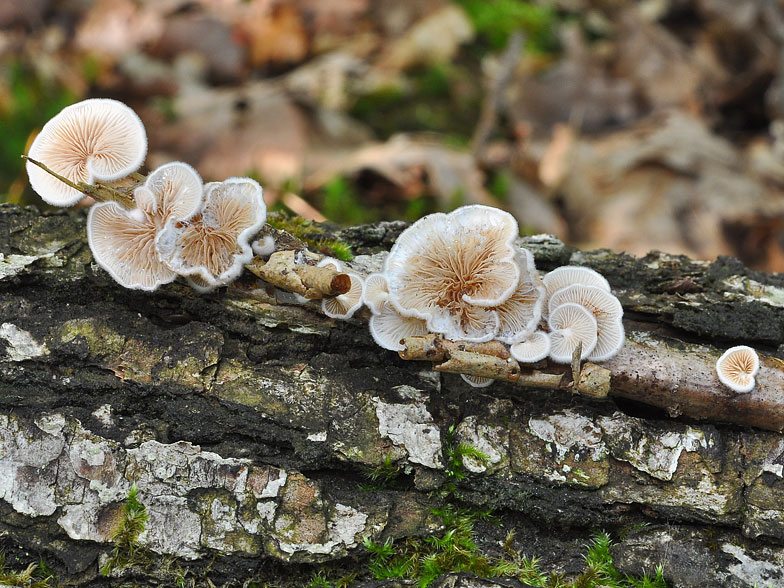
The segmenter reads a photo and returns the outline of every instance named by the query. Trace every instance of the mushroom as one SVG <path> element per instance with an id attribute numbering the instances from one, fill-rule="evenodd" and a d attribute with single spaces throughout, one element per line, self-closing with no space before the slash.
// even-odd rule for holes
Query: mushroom
<path id="1" fill-rule="evenodd" d="M 188 277 L 192 287 L 201 292 L 206 292 L 235 280 L 253 256 L 249 241 L 259 230 L 266 220 L 266 209 L 263 199 L 261 186 L 251 178 L 236 177 L 220 182 L 212 182 L 204 186 L 204 201 L 200 213 L 185 223 L 171 218 L 156 239 L 156 248 L 161 258 L 168 266 L 179 274 Z"/>
<path id="2" fill-rule="evenodd" d="M 547 302 L 554 293 L 561 289 L 575 284 L 579 284 L 599 287 L 607 292 L 611 292 L 610 286 L 606 279 L 599 273 L 592 269 L 581 266 L 568 265 L 559 267 L 546 274 L 542 279 L 546 292 L 545 296 L 546 300 L 543 312 L 544 318 L 547 318 L 549 310 Z"/>
<path id="3" fill-rule="evenodd" d="M 386 259 L 383 273 L 387 280 L 390 304 L 403 316 L 425 320 L 431 332 L 440 333 L 451 340 L 487 341 L 495 336 L 500 323 L 498 314 L 493 308 L 502 305 L 517 288 L 520 274 L 514 241 L 518 234 L 517 221 L 508 213 L 482 205 L 460 207 L 450 214 L 436 213 L 422 218 L 401 234 Z"/>
<path id="4" fill-rule="evenodd" d="M 556 307 L 551 313 L 548 322 L 551 331 L 550 336 L 550 358 L 554 361 L 560 363 L 568 363 L 572 362 L 572 356 L 579 343 L 582 343 L 581 359 L 585 359 L 593 350 L 597 343 L 597 322 L 593 315 L 585 308 L 579 304 L 568 302 Z"/>
<path id="5" fill-rule="evenodd" d="M 115 100 L 95 98 L 83 101 L 67 107 L 46 123 L 31 145 L 28 153 L 29 157 L 42 162 L 53 171 L 75 182 L 93 183 L 97 181 L 110 181 L 122 178 L 136 171 L 143 163 L 147 150 L 147 139 L 143 123 L 135 112 L 123 103 Z M 26 166 L 31 186 L 45 202 L 57 206 L 72 206 L 85 196 L 81 192 L 66 185 L 37 166 L 28 161 Z"/>
<path id="6" fill-rule="evenodd" d="M 595 348 L 586 358 L 592 361 L 604 361 L 614 356 L 620 349 L 624 343 L 625 337 L 622 321 L 623 309 L 617 298 L 609 292 L 599 287 L 580 284 L 575 284 L 556 291 L 549 299 L 548 305 L 551 316 L 557 307 L 565 303 L 576 303 L 584 307 L 592 313 L 597 323 L 598 331 L 598 338 Z"/>
<path id="7" fill-rule="evenodd" d="M 362 298 L 364 286 L 364 280 L 357 273 L 350 272 L 346 272 L 349 276 L 351 281 L 351 285 L 347 293 L 322 299 L 322 311 L 331 318 L 346 319 L 350 318 L 362 305 Z M 334 258 L 326 257 L 317 264 L 320 267 L 332 267 L 335 271 L 344 272 L 341 262 Z"/>
<path id="8" fill-rule="evenodd" d="M 386 278 L 382 273 L 375 273 L 366 277 L 364 282 L 363 299 L 364 304 L 370 309 L 372 313 L 376 314 L 381 311 L 381 307 L 385 304 L 389 297 Z"/>
<path id="9" fill-rule="evenodd" d="M 402 351 L 404 348 L 400 341 L 406 338 L 428 334 L 428 327 L 424 320 L 413 317 L 406 317 L 401 315 L 387 302 L 382 302 L 378 313 L 374 312 L 369 320 L 369 328 L 374 341 L 383 348 L 393 351 Z"/>
<path id="10" fill-rule="evenodd" d="M 720 382 L 736 392 L 749 392 L 755 387 L 755 377 L 759 369 L 759 357 L 753 348 L 746 346 L 736 346 L 727 350 L 716 362 L 716 369 Z"/>
<path id="11" fill-rule="evenodd" d="M 202 202 L 202 182 L 195 170 L 185 163 L 173 162 L 159 167 L 148 176 L 144 184 L 136 189 L 134 195 L 137 208 L 128 211 L 116 202 L 99 203 L 91 207 L 87 221 L 87 232 L 88 242 L 97 263 L 102 267 L 122 286 L 133 289 L 154 290 L 160 285 L 173 281 L 178 275 L 160 260 L 155 247 L 156 234 L 171 220 L 176 222 L 189 219 L 198 212 Z"/>
<path id="12" fill-rule="evenodd" d="M 520 275 L 517 287 L 510 296 L 502 305 L 495 308 L 499 318 L 499 327 L 495 338 L 507 344 L 513 344 L 523 341 L 534 332 L 540 321 L 545 295 L 545 289 L 536 271 L 532 254 L 526 249 L 520 247 L 516 258 L 520 269 Z"/>
<path id="13" fill-rule="evenodd" d="M 510 354 L 517 360 L 523 363 L 533 363 L 546 358 L 550 353 L 551 348 L 550 335 L 543 331 L 535 331 L 525 340 L 510 346 Z"/>
<path id="14" fill-rule="evenodd" d="M 460 374 L 461 378 L 471 386 L 477 388 L 484 388 L 490 386 L 495 380 L 491 378 L 462 374 Z"/>

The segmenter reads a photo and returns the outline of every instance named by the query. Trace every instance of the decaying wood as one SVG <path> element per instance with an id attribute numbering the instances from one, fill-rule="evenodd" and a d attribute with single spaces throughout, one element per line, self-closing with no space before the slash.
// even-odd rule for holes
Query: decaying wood
<path id="1" fill-rule="evenodd" d="M 271 284 L 287 291 L 299 294 L 309 299 L 317 299 L 344 294 L 349 291 L 351 284 L 350 275 L 324 267 L 318 267 L 297 259 L 301 254 L 290 250 L 274 252 L 266 262 L 257 257 L 245 266 L 253 274 Z"/>
<path id="2" fill-rule="evenodd" d="M 581 559 L 594 531 L 604 528 L 615 535 L 614 557 L 630 573 L 649 572 L 661 561 L 671 585 L 746 587 L 745 569 L 766 570 L 764 585 L 784 582 L 784 506 L 784 434 L 773 430 L 781 425 L 779 342 L 784 339 L 780 305 L 784 279 L 750 271 L 731 259 L 705 263 L 655 253 L 642 259 L 606 252 L 580 252 L 542 235 L 522 239 L 543 271 L 565 264 L 587 265 L 605 274 L 626 310 L 627 343 L 619 356 L 600 365 L 583 363 L 573 384 L 570 366 L 535 365 L 537 371 L 557 377 L 564 389 L 551 390 L 502 381 L 482 390 L 376 346 L 362 320 L 335 321 L 320 315 L 317 304 L 274 304 L 274 297 L 243 295 L 258 285 L 246 274 L 232 287 L 201 296 L 176 281 L 152 293 L 122 289 L 93 260 L 85 239 L 84 210 L 44 216 L 31 209 L 0 205 L 0 484 L 0 547 L 10 565 L 46 562 L 60 580 L 92 588 L 114 583 L 176 584 L 175 569 L 200 585 L 235 583 L 279 584 L 306 569 L 305 585 L 316 563 L 331 562 L 371 583 L 363 537 L 398 545 L 436 532 L 432 511 L 443 508 L 447 480 L 457 489 L 446 501 L 493 509 L 504 526 L 482 525 L 480 546 L 501 544 L 508 530 L 516 531 L 516 544 L 527 556 L 551 558 L 545 569 Z M 102 578 L 97 571 L 114 548 L 113 532 L 132 482 L 150 518 L 139 541 L 146 560 Z M 711 367 L 723 349 L 742 342 L 764 351 L 755 391 L 734 396 L 717 382 Z M 337 237 L 361 255 L 353 269 L 375 268 L 402 228 L 399 222 L 344 229 Z M 432 338 L 416 342 L 424 360 L 473 364 L 481 353 L 496 365 L 509 359 L 504 345 L 438 343 Z M 394 483 L 358 489 L 368 472 L 391 465 L 404 472 Z M 483 462 L 462 458 L 462 479 L 454 477 L 454 444 L 474 446 L 488 457 Z M 676 292 L 661 286 L 687 278 L 700 285 L 700 291 Z M 682 581 L 683 560 L 701 566 L 697 584 Z M 602 395 L 610 372 L 609 396 L 600 402 L 570 391 Z M 726 424 L 743 412 L 749 425 Z M 639 404 L 646 395 L 665 411 Z"/>

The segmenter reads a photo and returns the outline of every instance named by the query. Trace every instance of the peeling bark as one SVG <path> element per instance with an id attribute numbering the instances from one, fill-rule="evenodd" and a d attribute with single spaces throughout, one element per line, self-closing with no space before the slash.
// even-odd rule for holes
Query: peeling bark
<path id="1" fill-rule="evenodd" d="M 679 555 L 700 554 L 705 585 L 744 586 L 782 583 L 775 573 L 784 557 L 784 448 L 780 341 L 784 341 L 784 278 L 751 271 L 730 258 L 708 263 L 654 253 L 640 259 L 604 251 L 580 252 L 544 235 L 522 239 L 544 271 L 566 263 L 587 265 L 605 274 L 625 308 L 629 339 L 621 355 L 601 365 L 612 370 L 611 397 L 601 400 L 499 382 L 484 390 L 471 389 L 456 375 L 439 373 L 374 346 L 363 318 L 335 322 L 321 315 L 317 303 L 278 305 L 248 272 L 233 286 L 202 297 L 176 282 L 152 294 L 121 289 L 94 263 L 85 242 L 82 212 L 43 216 L 34 210 L 5 205 L 0 206 L 0 547 L 23 562 L 45 560 L 62 578 L 93 587 L 102 583 L 97 570 L 112 549 L 111 538 L 130 485 L 135 482 L 151 519 L 139 540 L 151 558 L 146 567 L 114 570 L 118 578 L 137 573 L 171 583 L 171 560 L 214 581 L 288 578 L 304 563 L 338 562 L 368 580 L 361 540 L 429 534 L 438 526 L 430 511 L 443 500 L 431 491 L 445 483 L 449 444 L 470 443 L 489 457 L 486 463 L 464 457 L 465 479 L 457 481 L 457 496 L 467 504 L 494 506 L 506 529 L 480 529 L 480 548 L 492 550 L 499 533 L 515 527 L 522 550 L 567 573 L 574 573 L 592 531 L 603 528 L 617 532 L 616 560 L 636 574 L 661 562 L 674 585 L 697 586 Z M 739 343 L 755 345 L 765 356 L 757 390 L 744 396 L 728 393 L 708 369 L 724 347 Z M 354 269 L 375 271 L 403 223 L 326 230 L 358 251 Z M 360 490 L 364 472 L 391 462 L 402 469 L 400 479 L 390 486 Z M 727 425 L 738 414 L 748 415 L 747 426 Z M 442 585 L 474 585 L 460 575 Z M 659 409 L 626 399 L 644 396 Z"/>

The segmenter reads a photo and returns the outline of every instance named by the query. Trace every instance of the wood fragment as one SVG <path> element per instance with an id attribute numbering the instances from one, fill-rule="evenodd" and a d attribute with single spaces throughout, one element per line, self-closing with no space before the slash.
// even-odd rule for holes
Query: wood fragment
<path id="1" fill-rule="evenodd" d="M 574 390 L 578 394 L 594 398 L 605 398 L 609 395 L 611 386 L 611 371 L 594 363 L 588 362 L 583 365 L 575 381 Z"/>
<path id="2" fill-rule="evenodd" d="M 452 349 L 441 363 L 434 364 L 434 369 L 438 371 L 461 374 L 507 381 L 516 382 L 520 375 L 520 366 L 513 358 L 503 359 L 488 354 Z"/>
<path id="3" fill-rule="evenodd" d="M 331 296 L 336 296 L 348 292 L 351 286 L 351 280 L 348 274 L 338 272 L 326 267 L 319 267 L 297 261 L 297 252 L 291 251 L 277 251 L 270 256 L 269 260 L 265 262 L 259 258 L 255 258 L 249 263 L 244 266 L 256 276 L 281 289 L 299 294 L 309 299 L 320 299 Z"/>
<path id="4" fill-rule="evenodd" d="M 405 340 L 408 344 L 399 354 L 403 360 L 427 360 L 438 362 L 446 360 L 451 351 L 464 351 L 490 355 L 503 359 L 507 359 L 511 357 L 507 348 L 499 341 L 493 341 L 478 343 L 460 341 L 456 342 L 444 339 L 442 335 L 433 333 L 415 337 L 410 337 Z"/>

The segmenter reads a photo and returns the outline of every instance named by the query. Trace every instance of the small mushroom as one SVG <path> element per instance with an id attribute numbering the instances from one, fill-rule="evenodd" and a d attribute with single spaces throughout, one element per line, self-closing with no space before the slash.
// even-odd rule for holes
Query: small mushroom
<path id="1" fill-rule="evenodd" d="M 147 150 L 147 139 L 143 123 L 135 112 L 123 103 L 115 100 L 95 98 L 83 101 L 67 107 L 46 123 L 31 145 L 28 154 L 32 158 L 41 162 L 55 172 L 75 182 L 93 183 L 97 181 L 110 181 L 122 178 L 136 171 L 143 163 Z M 82 193 L 66 185 L 31 162 L 27 162 L 26 166 L 31 186 L 45 202 L 57 206 L 72 206 L 84 197 Z"/>
<path id="2" fill-rule="evenodd" d="M 490 386 L 495 380 L 491 378 L 462 374 L 460 374 L 461 378 L 471 386 L 477 388 L 484 388 Z"/>
<path id="3" fill-rule="evenodd" d="M 364 284 L 363 278 L 354 272 L 347 271 L 352 283 L 347 293 L 335 296 L 327 297 L 322 299 L 322 311 L 331 318 L 346 319 L 350 318 L 362 305 L 362 299 Z M 341 262 L 333 258 L 326 257 L 317 264 L 320 267 L 332 267 L 335 271 L 344 272 Z"/>
<path id="4" fill-rule="evenodd" d="M 364 304 L 370 309 L 373 314 L 379 313 L 389 297 L 386 278 L 382 273 L 375 273 L 366 277 L 364 282 L 363 299 Z"/>
<path id="5" fill-rule="evenodd" d="M 736 346 L 727 350 L 716 362 L 716 369 L 720 381 L 735 392 L 749 392 L 755 387 L 755 377 L 759 369 L 759 357 L 753 348 L 746 346 Z"/>
<path id="6" fill-rule="evenodd" d="M 245 264 L 251 260 L 253 253 L 249 241 L 259 230 L 266 220 L 266 209 L 262 196 L 262 188 L 257 182 L 249 178 L 239 177 L 204 185 L 204 202 L 199 213 L 186 223 L 172 218 L 156 238 L 156 248 L 162 260 L 177 273 L 188 277 L 192 287 L 198 291 L 205 292 L 229 283 L 239 276 Z"/>
<path id="7" fill-rule="evenodd" d="M 510 352 L 513 357 L 520 362 L 525 363 L 533 363 L 545 359 L 550 354 L 551 346 L 549 334 L 543 331 L 535 331 L 525 340 L 510 346 Z"/>
<path id="8" fill-rule="evenodd" d="M 517 260 L 520 270 L 520 276 L 517 287 L 512 294 L 502 305 L 495 308 L 499 318 L 499 327 L 495 338 L 507 344 L 513 344 L 523 341 L 533 333 L 541 320 L 542 310 L 545 297 L 545 289 L 536 271 L 532 254 L 527 249 L 518 248 Z"/>
<path id="9" fill-rule="evenodd" d="M 556 291 L 549 299 L 548 305 L 551 316 L 557 307 L 565 303 L 576 303 L 584 307 L 592 313 L 597 323 L 598 329 L 598 340 L 594 349 L 586 358 L 592 361 L 604 361 L 614 356 L 621 348 L 625 340 L 625 334 L 622 322 L 623 309 L 617 298 L 609 292 L 599 287 L 580 284 L 575 284 Z"/>
<path id="10" fill-rule="evenodd" d="M 473 205 L 460 208 L 448 214 L 436 213 L 422 218 L 402 233 L 386 258 L 384 270 L 389 292 L 389 302 L 401 315 L 425 320 L 431 332 L 440 333 L 451 340 L 486 341 L 495 337 L 499 324 L 498 313 L 492 308 L 502 305 L 518 287 L 520 270 L 515 258 L 517 249 L 514 244 L 518 231 L 517 221 L 507 213 L 487 206 Z"/>
<path id="11" fill-rule="evenodd" d="M 369 328 L 374 341 L 383 348 L 393 351 L 400 351 L 404 350 L 401 339 L 428 334 L 428 327 L 424 320 L 413 317 L 403 317 L 389 303 L 383 302 L 378 313 L 373 313 L 369 320 Z"/>
<path id="12" fill-rule="evenodd" d="M 144 185 L 137 188 L 134 195 L 138 207 L 129 211 L 115 202 L 98 203 L 91 207 L 87 221 L 87 232 L 88 242 L 96 262 L 102 267 L 122 286 L 133 289 L 154 290 L 160 285 L 173 281 L 178 274 L 160 260 L 155 247 L 156 235 L 169 220 L 177 222 L 188 219 L 198 212 L 202 201 L 202 180 L 193 168 L 181 162 L 173 162 L 159 167 L 148 176 Z"/>
<path id="13" fill-rule="evenodd" d="M 592 269 L 581 266 L 568 265 L 556 268 L 543 276 L 542 281 L 546 290 L 545 296 L 546 300 L 543 310 L 543 316 L 546 320 L 549 313 L 549 307 L 548 303 L 551 296 L 560 289 L 576 284 L 580 284 L 598 287 L 608 292 L 612 292 L 610 286 L 606 279 L 599 273 Z"/>
<path id="14" fill-rule="evenodd" d="M 568 302 L 558 306 L 552 310 L 548 322 L 550 329 L 550 358 L 554 361 L 560 363 L 568 363 L 572 362 L 572 356 L 579 343 L 582 343 L 581 359 L 585 359 L 593 350 L 597 342 L 597 322 L 593 315 L 585 308 L 579 304 Z"/>

